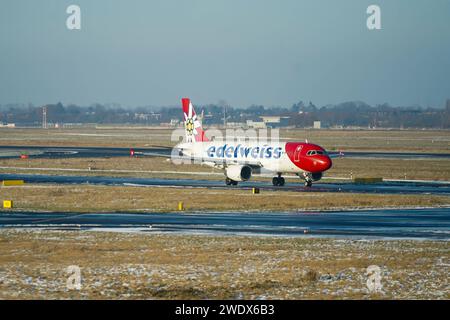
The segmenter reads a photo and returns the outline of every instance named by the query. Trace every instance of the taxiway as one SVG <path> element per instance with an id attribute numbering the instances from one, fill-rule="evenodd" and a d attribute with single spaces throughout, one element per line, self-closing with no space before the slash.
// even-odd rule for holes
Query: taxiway
<path id="1" fill-rule="evenodd" d="M 398 238 L 450 240 L 450 208 L 433 208 L 431 209 L 392 209 L 285 213 L 286 212 L 256 213 L 224 213 L 220 212 L 202 213 L 149 213 L 145 214 L 115 213 L 100 214 L 92 213 L 85 214 L 67 213 L 29 213 L 25 212 L 7 213 L 0 214 L 0 228 L 34 228 L 76 230 L 128 231 L 141 232 L 196 234 L 248 235 L 320 237 L 363 238 Z"/>

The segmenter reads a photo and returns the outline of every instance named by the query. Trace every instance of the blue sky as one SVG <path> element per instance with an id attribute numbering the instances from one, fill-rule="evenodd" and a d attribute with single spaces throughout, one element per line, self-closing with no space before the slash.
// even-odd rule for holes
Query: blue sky
<path id="1" fill-rule="evenodd" d="M 215 103 L 222 99 L 234 106 L 247 106 L 251 104 L 276 105 L 290 105 L 300 100 L 311 101 L 319 105 L 360 99 L 371 104 L 388 102 L 394 105 L 442 106 L 450 94 L 450 0 L 401 0 L 379 1 L 351 0 L 321 0 L 311 1 L 289 0 L 274 1 L 256 0 L 197 0 L 125 1 L 3 0 L 0 5 L 0 104 L 16 102 L 39 104 L 56 102 L 84 104 L 117 102 L 125 106 L 152 105 L 177 105 L 181 96 L 190 96 L 196 104 Z M 371 3 L 381 6 L 382 30 L 371 31 L 366 28 L 366 9 Z M 81 7 L 81 30 L 71 31 L 66 28 L 66 7 L 74 3 Z"/>

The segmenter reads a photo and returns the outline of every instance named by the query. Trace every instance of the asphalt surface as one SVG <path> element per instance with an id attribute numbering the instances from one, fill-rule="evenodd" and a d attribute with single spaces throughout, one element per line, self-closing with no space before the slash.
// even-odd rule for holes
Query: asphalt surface
<path id="1" fill-rule="evenodd" d="M 450 240 L 450 208 L 435 208 L 433 209 L 402 209 L 326 212 L 272 213 L 199 213 L 195 214 L 177 213 L 144 214 L 114 213 L 103 214 L 47 213 L 4 213 L 0 215 L 0 228 L 42 228 L 46 229 L 128 231 L 166 233 L 199 234 L 230 235 L 252 235 L 304 237 L 363 238 L 396 238 Z"/>
<path id="2" fill-rule="evenodd" d="M 130 156 L 130 148 L 96 147 L 58 147 L 24 146 L 0 146 L 0 158 L 18 158 L 21 154 L 25 154 L 32 158 L 73 158 L 118 157 Z M 136 156 L 142 156 L 146 153 L 165 154 L 170 155 L 171 151 L 171 148 L 165 147 L 154 147 L 150 148 L 133 148 Z"/>
<path id="3" fill-rule="evenodd" d="M 226 189 L 250 189 L 256 186 L 262 190 L 310 192 L 332 192 L 355 193 L 396 194 L 419 194 L 450 195 L 450 184 L 419 182 L 386 182 L 370 184 L 358 184 L 346 182 L 340 183 L 314 183 L 311 188 L 305 187 L 300 179 L 295 183 L 287 182 L 285 186 L 279 187 L 272 186 L 269 182 L 263 182 L 253 181 L 241 182 L 236 186 L 226 186 L 224 181 L 210 180 L 186 179 L 139 178 L 127 177 L 87 176 L 23 174 L 0 174 L 0 180 L 23 180 L 27 183 L 82 184 L 104 185 L 127 186 L 151 186 L 203 188 Z"/>
<path id="4" fill-rule="evenodd" d="M 0 146 L 0 158 L 15 158 L 23 154 L 27 154 L 31 158 L 62 158 L 105 157 L 121 157 L 130 155 L 130 148 L 93 147 L 58 147 L 14 146 Z M 450 153 L 411 153 L 407 152 L 403 153 L 373 152 L 344 152 L 344 157 L 361 158 L 376 158 L 421 159 L 425 158 L 444 159 L 450 159 Z M 133 148 L 136 156 L 154 156 L 154 154 L 159 154 L 170 155 L 171 151 L 170 147 L 154 147 L 150 148 Z M 338 156 L 339 152 L 330 152 L 330 155 Z"/>
<path id="5" fill-rule="evenodd" d="M 146 232 L 159 232 L 258 235 L 285 236 L 302 236 L 376 238 L 402 238 L 450 240 L 450 208 L 434 208 L 436 209 L 385 210 L 283 213 L 282 212 L 250 214 L 246 213 L 215 213 L 183 214 L 175 213 L 153 214 L 128 214 L 112 213 L 108 214 L 26 213 L 1 213 L 0 218 L 0 228 L 8 227 L 74 229 L 131 229 Z M 172 187 L 228 189 L 232 188 L 247 189 L 258 187 L 263 190 L 310 192 L 335 192 L 393 194 L 423 194 L 450 195 L 450 184 L 418 182 L 387 182 L 371 184 L 337 183 L 315 183 L 312 188 L 303 187 L 302 180 L 292 184 L 289 180 L 284 187 L 275 187 L 266 182 L 249 181 L 241 183 L 237 186 L 225 186 L 223 181 L 184 179 L 135 178 L 126 177 L 39 175 L 25 174 L 0 174 L 0 180 L 20 179 L 30 183 L 84 184 L 129 186 Z M 31 158 L 108 157 L 121 157 L 130 155 L 130 148 L 108 148 L 90 147 L 76 148 L 56 147 L 0 146 L 0 158 L 15 158 L 24 152 Z M 433 158 L 450 159 L 450 154 L 362 152 L 345 152 L 345 157 L 378 158 Z M 170 154 L 171 149 L 164 147 L 134 148 L 136 156 L 154 156 L 154 154 Z"/>

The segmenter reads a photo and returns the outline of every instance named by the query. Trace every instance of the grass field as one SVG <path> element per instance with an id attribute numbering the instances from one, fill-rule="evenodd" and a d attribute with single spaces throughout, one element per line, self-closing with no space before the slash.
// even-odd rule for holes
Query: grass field
<path id="1" fill-rule="evenodd" d="M 288 139 L 301 141 L 306 138 L 310 141 L 321 145 L 331 151 L 361 151 L 368 150 L 372 151 L 409 152 L 425 152 L 450 153 L 450 130 L 311 130 L 307 130 L 297 129 L 295 130 L 282 130 L 280 136 L 290 138 Z"/>
<path id="2" fill-rule="evenodd" d="M 218 190 L 202 188 L 136 187 L 104 186 L 72 185 L 68 186 L 52 185 L 26 185 L 13 187 L 0 187 L 0 200 L 13 200 L 15 210 L 30 210 L 72 212 L 112 212 L 116 211 L 145 212 L 159 212 L 176 211 L 179 200 L 183 202 L 187 210 L 192 211 L 214 210 L 221 211 L 234 211 L 243 210 L 250 211 L 335 209 L 354 208 L 432 206 L 439 206 L 450 205 L 450 197 L 445 196 L 415 195 L 363 194 L 307 192 L 291 192 L 263 191 L 259 194 L 253 195 L 250 190 Z"/>
<path id="3" fill-rule="evenodd" d="M 279 134 L 283 138 L 302 141 L 306 138 L 311 142 L 317 143 L 329 150 L 356 151 L 360 150 L 402 152 L 427 152 L 450 153 L 450 131 L 428 130 L 307 130 L 299 129 L 287 130 L 283 129 Z M 173 129 L 153 128 L 139 128 L 121 127 L 113 128 L 105 126 L 97 128 L 57 129 L 10 129 L 0 128 L 0 145 L 49 146 L 73 146 L 132 147 L 173 146 L 171 135 Z M 35 170 L 37 168 L 78 169 L 72 172 L 65 170 L 64 174 L 76 174 L 124 176 L 161 177 L 172 177 L 189 178 L 193 175 L 185 175 L 177 172 L 201 172 L 220 173 L 220 171 L 196 165 L 189 166 L 185 165 L 181 166 L 174 165 L 164 159 L 151 158 L 131 159 L 126 157 L 110 159 L 101 158 L 79 159 L 40 159 L 24 160 L 12 159 L 6 160 L 0 158 L 0 167 L 9 167 L 0 170 L 5 173 L 12 172 L 52 174 L 63 174 L 56 171 Z M 333 166 L 324 176 L 348 178 L 353 177 L 380 177 L 390 179 L 450 180 L 450 161 L 437 159 L 357 159 L 345 158 L 334 159 Z M 207 179 L 223 179 L 223 175 L 201 175 Z M 10 167 L 18 167 L 22 170 L 15 170 Z M 34 169 L 25 172 L 24 168 Z M 150 171 L 167 171 L 162 173 Z"/>
<path id="4" fill-rule="evenodd" d="M 56 159 L 0 159 L 0 173 L 30 173 L 68 175 L 89 175 L 151 177 L 189 178 L 194 179 L 204 179 L 225 180 L 222 171 L 207 166 L 193 165 L 176 165 L 164 158 L 142 158 L 116 157 L 114 158 L 78 158 Z M 333 167 L 325 173 L 324 177 L 337 177 L 349 179 L 351 177 L 382 177 L 386 179 L 409 179 L 450 181 L 450 161 L 445 159 L 365 159 L 347 158 L 333 158 Z M 199 175 L 185 174 L 198 172 L 211 173 L 213 175 L 197 174 Z M 292 182 L 301 183 L 301 179 L 297 178 Z M 271 178 L 261 179 L 270 183 Z M 44 170 L 47 169 L 63 169 L 59 170 Z"/>
<path id="5" fill-rule="evenodd" d="M 399 152 L 403 151 L 418 152 L 431 152 L 450 153 L 450 130 L 328 130 L 282 129 L 279 134 L 280 138 L 287 139 L 291 141 L 302 141 L 306 139 L 310 142 L 319 144 L 331 151 L 358 151 L 362 150 Z M 171 139 L 173 129 L 149 127 L 136 128 L 124 127 L 100 127 L 96 128 L 56 129 L 10 129 L 0 128 L 0 145 L 55 146 L 104 146 L 133 148 L 155 146 L 173 146 L 176 142 Z"/>
<path id="6" fill-rule="evenodd" d="M 196 190 L 208 196 L 194 203 L 190 195 L 193 189 L 179 188 L 132 188 L 84 186 L 43 186 L 38 185 L 15 188 L 0 188 L 1 197 L 15 200 L 16 208 L 26 210 L 100 211 L 140 210 L 161 211 L 173 210 L 176 206 L 177 201 L 184 201 L 191 210 L 279 210 L 318 209 L 359 207 L 420 206 L 449 205 L 448 197 L 391 195 L 325 194 L 310 192 L 306 193 L 286 192 L 265 192 L 249 201 L 233 201 L 237 198 L 247 199 L 252 196 L 247 191 L 237 190 L 226 190 L 217 191 L 205 189 Z M 120 157 L 116 158 L 8 159 L 0 159 L 0 173 L 25 173 L 40 174 L 113 176 L 206 179 L 224 180 L 222 171 L 199 165 L 175 165 L 164 158 L 139 158 Z M 97 129 L 92 128 L 55 130 L 31 129 L 0 129 L 0 145 L 82 146 L 135 147 L 144 147 L 154 145 L 170 145 L 170 130 L 158 128 L 113 128 L 106 127 Z M 382 131 L 281 130 L 281 137 L 300 140 L 305 137 L 330 149 L 340 149 L 347 146 L 352 150 L 374 150 L 440 152 L 448 152 L 450 136 L 449 131 Z M 435 159 L 359 159 L 346 157 L 334 159 L 332 168 L 324 176 L 348 179 L 352 177 L 382 177 L 386 179 L 399 179 L 450 180 L 450 161 Z M 302 183 L 299 178 L 288 179 L 287 183 Z M 270 184 L 270 178 L 261 178 L 254 176 L 258 180 L 263 180 Z"/>
<path id="7" fill-rule="evenodd" d="M 283 238 L 190 236 L 118 233 L 53 231 L 0 230 L 0 299 L 209 299 L 445 299 L 450 299 L 448 274 L 449 250 L 447 242 L 417 241 L 346 240 Z M 367 267 L 371 265 L 379 266 L 381 273 L 381 292 L 370 292 L 366 284 L 368 278 Z M 80 291 L 66 287 L 69 275 L 67 268 L 73 265 L 80 267 L 81 285 Z"/>
<path id="8" fill-rule="evenodd" d="M 417 241 L 345 240 L 297 238 L 225 237 L 94 232 L 90 231 L 60 231 L 0 229 L 0 299 L 53 299 L 70 298 L 93 299 L 306 299 L 314 298 L 359 299 L 449 299 L 448 280 L 449 251 L 447 242 Z M 253 195 L 250 190 L 218 190 L 202 188 L 135 187 L 79 185 L 26 184 L 14 187 L 0 187 L 0 200 L 14 200 L 14 210 L 66 212 L 175 212 L 178 202 L 182 200 L 187 211 L 278 211 L 387 207 L 450 206 L 450 197 L 429 195 L 393 195 L 303 192 L 288 191 L 280 192 L 263 190 L 261 194 Z M 0 173 L 25 173 L 187 178 L 200 179 L 225 179 L 220 171 L 196 165 L 176 166 L 161 158 L 124 158 L 51 159 L 0 159 Z M 380 131 L 282 130 L 282 137 L 319 143 L 329 150 L 350 150 L 434 152 L 449 153 L 450 131 Z M 94 129 L 43 130 L 39 129 L 0 129 L 0 145 L 138 147 L 171 146 L 170 130 L 152 128 L 103 128 Z M 351 159 L 337 159 L 327 175 L 344 178 L 376 176 L 385 178 L 450 180 L 450 162 L 445 160 Z M 368 291 L 366 268 L 371 265 L 380 266 L 382 273 L 382 291 L 374 294 Z M 67 268 L 70 264 L 81 267 L 82 290 L 67 289 Z"/>

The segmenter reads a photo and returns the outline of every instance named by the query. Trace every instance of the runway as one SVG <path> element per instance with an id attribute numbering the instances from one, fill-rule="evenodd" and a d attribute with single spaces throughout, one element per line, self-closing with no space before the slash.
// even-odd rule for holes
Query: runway
<path id="1" fill-rule="evenodd" d="M 113 157 L 130 157 L 130 148 L 102 147 L 54 147 L 32 146 L 0 146 L 0 158 L 16 158 L 23 154 L 28 155 L 30 159 L 37 158 L 84 158 Z M 151 148 L 133 148 L 136 156 L 144 156 L 145 153 L 157 153 L 170 155 L 171 148 L 167 147 L 153 147 Z"/>
<path id="2" fill-rule="evenodd" d="M 23 180 L 27 183 L 77 184 L 109 185 L 118 186 L 177 187 L 202 188 L 227 189 L 250 189 L 256 186 L 262 190 L 281 191 L 314 192 L 370 193 L 379 194 L 419 194 L 450 195 L 450 184 L 435 183 L 431 182 L 386 182 L 370 184 L 357 184 L 348 182 L 336 183 L 314 183 L 311 188 L 305 187 L 300 179 L 295 183 L 290 182 L 281 187 L 275 187 L 269 182 L 250 181 L 240 182 L 238 186 L 226 186 L 224 181 L 212 180 L 190 179 L 173 179 L 151 178 L 115 177 L 100 176 L 52 175 L 25 174 L 0 174 L 0 180 Z"/>
<path id="3" fill-rule="evenodd" d="M 102 147 L 67 147 L 23 146 L 0 146 L 0 158 L 16 158 L 22 154 L 27 154 L 31 158 L 75 158 L 98 157 L 119 157 L 130 156 L 130 148 Z M 450 153 L 422 153 L 400 152 L 369 152 L 344 151 L 344 158 L 378 158 L 401 159 L 450 159 Z M 146 148 L 133 148 L 136 156 L 146 157 L 153 157 L 157 154 L 170 155 L 171 151 L 171 147 L 158 146 Z M 338 156 L 339 152 L 328 152 L 333 156 Z"/>
<path id="4" fill-rule="evenodd" d="M 91 213 L 87 214 L 65 213 L 4 213 L 0 215 L 0 228 L 32 228 L 80 230 L 127 231 L 154 233 L 208 234 L 217 235 L 252 235 L 296 237 L 314 237 L 359 238 L 363 239 L 374 238 L 394 238 L 450 240 L 450 208 L 433 208 L 435 209 L 380 210 L 285 213 L 281 212 L 269 213 L 200 213 L 184 214 L 172 213 L 144 214 L 115 213 L 101 214 Z"/>

